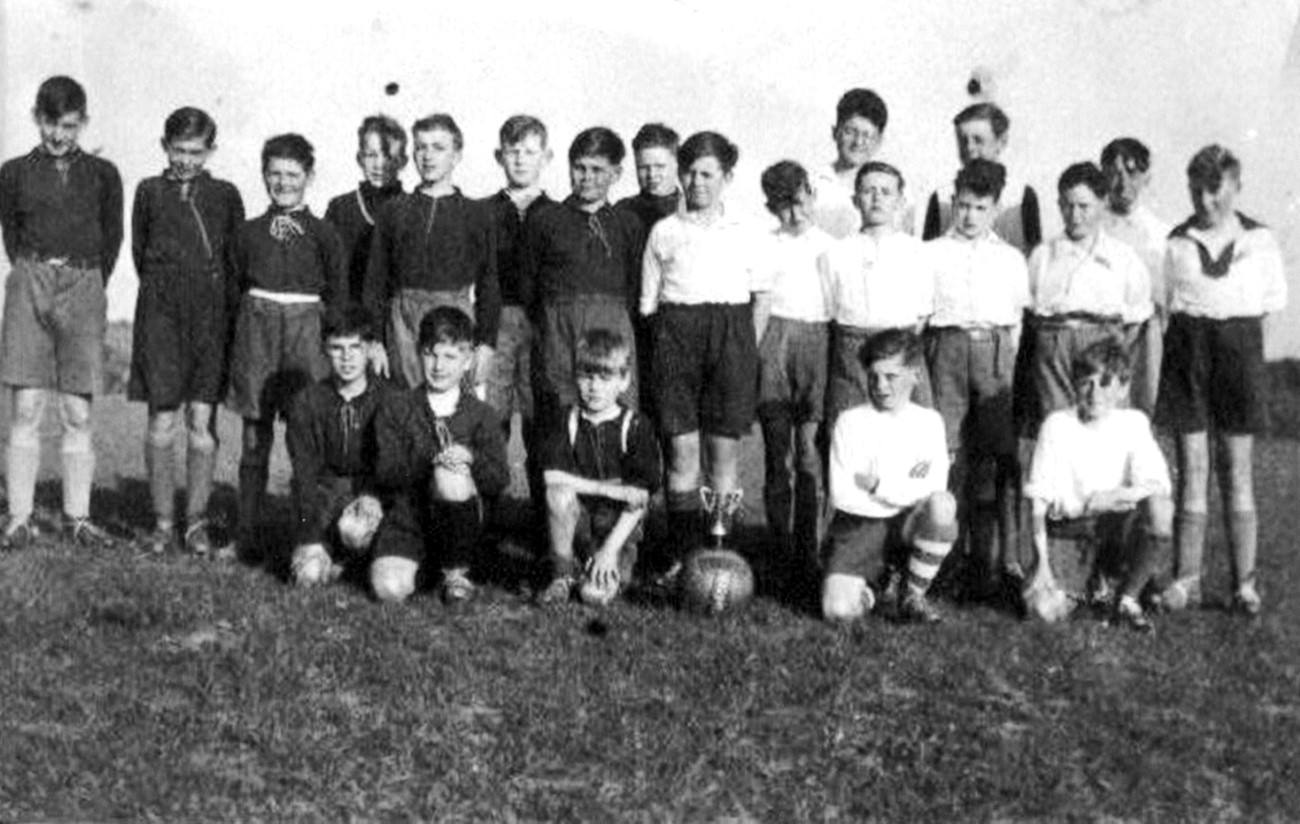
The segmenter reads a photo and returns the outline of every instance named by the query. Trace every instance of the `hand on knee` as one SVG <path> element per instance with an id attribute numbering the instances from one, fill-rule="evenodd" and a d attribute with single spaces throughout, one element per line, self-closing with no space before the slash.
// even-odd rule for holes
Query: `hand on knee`
<path id="1" fill-rule="evenodd" d="M 357 554 L 365 553 L 370 547 L 384 515 L 382 505 L 378 499 L 369 495 L 363 495 L 349 503 L 340 514 L 337 524 L 337 529 L 340 541 L 347 550 Z"/>
<path id="2" fill-rule="evenodd" d="M 370 566 L 370 582 L 376 598 L 382 602 L 397 603 L 404 601 L 414 593 L 416 586 L 416 574 L 418 570 L 418 563 L 410 559 L 390 556 L 376 559 Z"/>
<path id="3" fill-rule="evenodd" d="M 859 576 L 832 573 L 824 580 L 822 590 L 822 613 L 826 620 L 836 622 L 845 622 L 857 620 L 866 615 L 874 605 L 874 596 L 865 579 Z"/>

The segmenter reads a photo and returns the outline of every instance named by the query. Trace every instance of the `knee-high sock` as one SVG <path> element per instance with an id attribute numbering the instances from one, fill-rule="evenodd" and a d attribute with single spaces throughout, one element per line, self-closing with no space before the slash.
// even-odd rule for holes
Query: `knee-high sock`
<path id="1" fill-rule="evenodd" d="M 195 445 L 192 441 L 188 447 L 187 462 L 187 500 L 186 507 L 187 521 L 192 522 L 206 515 L 212 490 L 216 453 L 216 443 Z"/>
<path id="2" fill-rule="evenodd" d="M 254 531 L 260 523 L 262 501 L 265 494 L 269 473 L 267 465 L 251 463 L 241 463 L 239 470 L 239 529 L 242 539 L 246 541 L 251 539 Z"/>
<path id="3" fill-rule="evenodd" d="M 478 545 L 483 531 L 482 511 L 479 498 L 464 501 L 435 503 L 434 508 L 439 525 L 441 558 L 439 563 L 442 570 L 467 569 L 472 567 L 478 553 Z"/>
<path id="4" fill-rule="evenodd" d="M 17 443 L 11 439 L 7 453 L 7 491 L 10 516 L 16 522 L 25 520 L 31 516 L 34 510 L 34 495 L 40 464 L 40 447 L 39 440 L 35 443 Z"/>
<path id="5" fill-rule="evenodd" d="M 907 578 L 909 590 L 923 596 L 928 590 L 943 562 L 951 550 L 953 543 L 924 540 L 915 540 L 907 561 Z"/>
<path id="6" fill-rule="evenodd" d="M 174 445 L 171 441 L 164 443 L 146 443 L 146 456 L 152 504 L 158 525 L 173 525 L 175 520 L 175 506 Z"/>
<path id="7" fill-rule="evenodd" d="M 95 456 L 88 437 L 65 437 L 61 453 L 63 468 L 63 510 L 66 515 L 75 519 L 88 517 L 90 513 L 90 503 L 95 463 Z"/>
<path id="8" fill-rule="evenodd" d="M 700 500 L 698 490 L 680 491 L 670 490 L 667 494 L 667 511 L 669 539 L 665 554 L 670 562 L 679 561 L 690 551 L 698 546 L 701 539 Z"/>
<path id="9" fill-rule="evenodd" d="M 1180 579 L 1201 577 L 1207 517 L 1206 512 L 1184 512 L 1176 513 L 1175 520 L 1176 549 L 1175 564 L 1175 577 Z"/>
<path id="10" fill-rule="evenodd" d="M 1255 582 L 1256 571 L 1257 545 L 1257 532 L 1258 520 L 1255 510 L 1236 510 L 1227 512 L 1228 537 L 1230 545 L 1234 587 L 1238 588 Z"/>

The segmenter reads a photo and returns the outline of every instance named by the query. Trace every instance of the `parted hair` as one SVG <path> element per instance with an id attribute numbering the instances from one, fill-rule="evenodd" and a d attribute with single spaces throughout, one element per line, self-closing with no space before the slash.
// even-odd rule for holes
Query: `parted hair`
<path id="1" fill-rule="evenodd" d="M 467 345 L 472 343 L 474 331 L 473 320 L 464 312 L 454 307 L 445 306 L 434 309 L 425 314 L 420 323 L 418 333 L 418 346 L 420 351 L 426 351 L 439 344 Z"/>
<path id="2" fill-rule="evenodd" d="M 580 374 L 623 375 L 629 371 L 630 347 L 623 335 L 615 331 L 603 328 L 592 328 L 584 332 L 579 339 L 576 349 L 576 372 Z"/>
<path id="3" fill-rule="evenodd" d="M 1122 137 L 1113 140 L 1104 147 L 1101 153 L 1100 160 L 1101 167 L 1105 169 L 1120 161 L 1131 163 L 1138 172 L 1144 172 L 1149 169 L 1151 156 L 1149 148 L 1138 139 L 1131 137 Z"/>
<path id="4" fill-rule="evenodd" d="M 1006 183 L 1006 169 L 1001 163 L 981 158 L 972 160 L 959 170 L 954 181 L 954 192 L 967 191 L 979 197 L 993 197 L 995 201 L 999 199 Z"/>
<path id="5" fill-rule="evenodd" d="M 645 124 L 639 129 L 632 141 L 632 148 L 635 153 L 647 148 L 665 148 L 675 155 L 678 151 L 680 146 L 680 137 L 676 131 L 663 123 L 656 122 Z"/>
<path id="6" fill-rule="evenodd" d="M 187 106 L 175 110 L 165 120 L 163 137 L 168 143 L 185 140 L 200 139 L 204 140 L 207 146 L 212 147 L 215 143 L 217 132 L 217 125 L 208 113 L 201 109 Z"/>
<path id="7" fill-rule="evenodd" d="M 287 133 L 272 137 L 264 143 L 261 158 L 263 171 L 272 159 L 288 159 L 298 162 L 308 174 L 314 170 L 314 147 L 305 137 L 296 133 Z"/>
<path id="8" fill-rule="evenodd" d="M 712 157 L 716 158 L 724 173 L 730 173 L 738 162 L 739 152 L 737 146 L 720 133 L 709 131 L 702 131 L 691 135 L 682 145 L 678 152 L 678 162 L 681 169 L 686 170 L 697 160 L 703 157 Z"/>
<path id="9" fill-rule="evenodd" d="M 1001 138 L 1006 134 L 1010 126 L 1010 119 L 1002 109 L 994 103 L 985 101 L 972 104 L 961 110 L 954 118 L 953 122 L 954 126 L 959 126 L 965 123 L 976 120 L 985 120 L 989 122 L 995 136 Z"/>
<path id="10" fill-rule="evenodd" d="M 548 146 L 549 136 L 547 128 L 543 122 L 535 116 L 524 114 L 517 114 L 507 119 L 499 129 L 499 145 L 504 148 L 521 142 L 531 135 L 536 135 L 540 137 L 543 147 Z"/>
<path id="11" fill-rule="evenodd" d="M 787 207 L 795 202 L 799 194 L 810 190 L 809 178 L 806 169 L 795 161 L 783 160 L 766 169 L 761 176 L 760 183 L 766 199 L 767 208 L 773 212 Z"/>
<path id="12" fill-rule="evenodd" d="M 386 157 L 399 169 L 405 166 L 408 160 L 407 151 L 407 136 L 405 131 L 394 118 L 381 114 L 374 114 L 364 118 L 357 131 L 358 145 L 359 150 L 363 149 L 367 135 L 372 134 L 378 135 Z"/>
<path id="13" fill-rule="evenodd" d="M 462 151 L 464 142 L 463 133 L 455 120 L 449 113 L 434 113 L 421 118 L 415 121 L 411 129 L 412 134 L 440 130 L 445 131 L 452 135 L 455 150 Z"/>
<path id="14" fill-rule="evenodd" d="M 626 154 L 625 144 L 619 135 L 611 129 L 603 126 L 596 126 L 584 130 L 575 137 L 570 146 L 568 154 L 569 162 L 572 163 L 584 157 L 599 157 L 607 159 L 611 164 L 617 166 L 621 164 Z"/>
<path id="15" fill-rule="evenodd" d="M 1230 176 L 1240 181 L 1241 164 L 1237 157 L 1228 149 L 1218 144 L 1211 144 L 1198 151 L 1192 158 L 1187 168 L 1187 174 L 1190 187 L 1197 192 L 1217 192 L 1225 176 Z"/>
<path id="16" fill-rule="evenodd" d="M 1058 179 L 1058 193 L 1063 195 L 1076 187 L 1081 185 L 1085 186 L 1099 199 L 1105 198 L 1109 188 L 1106 176 L 1097 165 L 1089 161 L 1073 163 L 1065 169 Z"/>

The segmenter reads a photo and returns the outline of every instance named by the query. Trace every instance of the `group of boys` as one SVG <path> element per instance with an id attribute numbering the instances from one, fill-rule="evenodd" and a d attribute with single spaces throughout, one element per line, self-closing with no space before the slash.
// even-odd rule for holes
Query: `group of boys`
<path id="1" fill-rule="evenodd" d="M 632 142 L 640 194 L 610 203 L 627 150 L 617 134 L 601 126 L 580 132 L 568 151 L 572 194 L 556 202 L 539 185 L 551 154 L 545 125 L 524 114 L 504 122 L 496 155 L 507 185 L 486 200 L 467 199 L 453 181 L 464 137 L 449 114 L 416 120 L 409 139 L 420 185 L 402 190 L 408 135 L 390 117 L 366 117 L 357 133 L 362 183 L 315 218 L 303 201 L 315 167 L 312 145 L 297 133 L 269 138 L 261 153 L 269 210 L 248 221 L 237 189 L 205 172 L 217 127 L 204 111 L 183 107 L 165 121 L 162 145 L 169 167 L 137 188 L 131 249 L 140 279 L 129 397 L 149 404 L 146 452 L 156 525 L 150 548 L 213 552 L 208 510 L 216 445 L 214 406 L 222 402 L 242 417 L 238 545 L 257 543 L 276 417 L 286 418 L 296 529 L 291 575 L 302 585 L 326 582 L 355 566 L 379 599 L 401 601 L 417 591 L 423 570 L 437 571 L 445 601 L 466 601 L 486 521 L 511 480 L 506 452 L 512 417 L 520 416 L 531 498 L 546 521 L 548 576 L 540 601 L 606 604 L 631 582 L 648 508 L 663 479 L 655 409 L 671 376 L 649 373 L 653 321 L 644 316 L 649 229 L 684 207 L 677 177 L 678 134 L 662 124 L 646 124 Z M 1114 615 L 1132 627 L 1149 628 L 1139 598 L 1167 553 L 1175 524 L 1170 479 L 1148 423 L 1160 382 L 1165 228 L 1138 203 L 1150 153 L 1132 138 L 1109 144 L 1101 162 L 1070 165 L 1057 185 L 1066 234 L 1043 242 L 1037 197 L 1031 186 L 1005 198 L 1008 118 L 993 102 L 975 102 L 954 119 L 961 165 L 951 194 L 932 194 L 917 238 L 900 170 L 877 159 L 889 112 L 875 92 L 854 88 L 841 99 L 834 128 L 837 162 L 813 173 L 788 160 L 764 171 L 761 186 L 778 224 L 757 259 L 758 415 L 766 448 L 766 516 L 781 557 L 797 570 L 821 569 L 822 614 L 843 621 L 886 607 L 908 621 L 939 619 L 926 593 L 953 545 L 965 538 L 985 596 L 1012 584 L 1031 612 L 1051 620 L 1069 612 L 1061 548 L 1074 541 L 1093 594 L 1118 581 Z M 85 93 L 73 79 L 55 76 L 40 86 L 34 112 L 42 144 L 0 169 L 0 220 L 9 257 L 0 380 L 15 390 L 7 462 L 9 548 L 31 541 L 41 418 L 49 389 L 57 391 L 63 425 L 64 526 L 70 539 L 92 546 L 111 539 L 88 518 L 91 481 L 90 399 L 101 383 L 105 285 L 123 238 L 121 181 L 112 165 L 76 146 L 86 115 Z M 185 419 L 187 494 L 183 530 L 175 517 L 176 421 Z M 1238 603 L 1257 612 L 1252 533 L 1249 554 L 1238 552 Z M 1199 559 L 1172 586 L 1199 586 Z M 1286 297 L 1273 282 L 1266 312 Z M 1120 550 L 1094 566 L 1095 548 Z"/>

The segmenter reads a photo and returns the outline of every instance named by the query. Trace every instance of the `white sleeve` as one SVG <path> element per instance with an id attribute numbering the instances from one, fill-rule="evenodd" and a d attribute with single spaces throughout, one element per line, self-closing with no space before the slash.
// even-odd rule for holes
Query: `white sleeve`
<path id="1" fill-rule="evenodd" d="M 1029 499 L 1042 501 L 1050 507 L 1062 505 L 1064 497 L 1059 482 L 1061 471 L 1062 458 L 1060 445 L 1059 418 L 1055 415 L 1049 415 L 1042 424 L 1036 441 L 1028 475 L 1023 487 L 1024 496 Z"/>
<path id="2" fill-rule="evenodd" d="M 1127 486 L 1144 488 L 1157 495 L 1168 496 L 1172 494 L 1171 480 L 1166 461 L 1152 433 L 1149 421 L 1145 414 L 1138 410 L 1130 410 L 1132 423 L 1129 434 L 1131 444 L 1126 482 Z"/>
<path id="3" fill-rule="evenodd" d="M 1151 296 L 1152 292 L 1149 272 L 1136 251 L 1117 242 L 1117 248 L 1122 248 L 1124 254 L 1120 257 L 1124 267 L 1125 294 L 1123 319 L 1125 323 L 1141 323 L 1151 316 L 1153 309 Z"/>
<path id="4" fill-rule="evenodd" d="M 1273 313 L 1285 308 L 1288 297 L 1288 289 L 1285 277 L 1282 257 L 1272 233 L 1268 232 L 1259 252 L 1262 258 L 1260 263 L 1263 290 L 1262 299 L 1264 313 Z"/>
<path id="5" fill-rule="evenodd" d="M 1020 316 L 1024 309 L 1033 304 L 1033 289 L 1030 279 L 1030 272 L 1022 256 L 1013 250 L 1013 255 L 1008 257 L 1009 263 L 1013 268 L 1011 273 L 1012 281 L 1012 288 L 1011 292 L 1015 305 L 1016 324 L 1020 323 Z M 1034 253 L 1045 253 L 1046 244 L 1040 244 Z"/>

